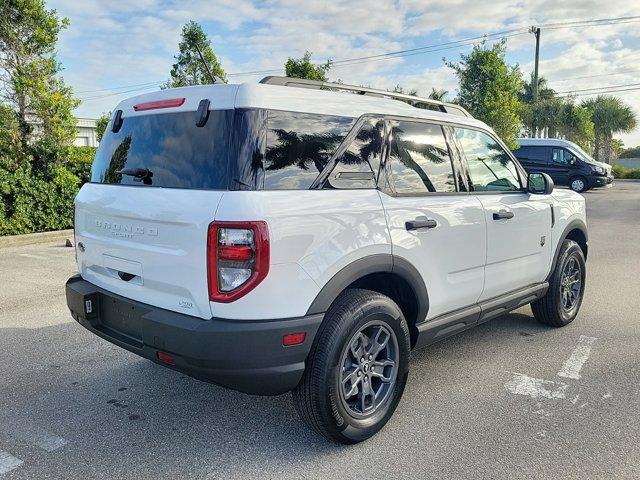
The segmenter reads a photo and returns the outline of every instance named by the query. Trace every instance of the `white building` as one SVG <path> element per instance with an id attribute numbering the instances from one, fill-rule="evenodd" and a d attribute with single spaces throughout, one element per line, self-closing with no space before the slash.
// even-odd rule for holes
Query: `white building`
<path id="1" fill-rule="evenodd" d="M 96 134 L 96 119 L 82 118 L 77 118 L 77 132 L 76 137 L 74 141 L 74 145 L 79 146 L 87 146 L 96 147 L 98 146 L 98 142 Z"/>

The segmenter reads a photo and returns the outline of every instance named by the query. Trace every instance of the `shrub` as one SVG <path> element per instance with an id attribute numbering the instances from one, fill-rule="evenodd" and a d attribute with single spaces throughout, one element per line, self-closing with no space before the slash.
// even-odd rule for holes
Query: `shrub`
<path id="1" fill-rule="evenodd" d="M 73 200 L 81 184 L 80 179 L 65 166 L 53 166 L 46 172 L 38 172 L 32 169 L 31 164 L 22 164 L 13 169 L 7 160 L 0 161 L 0 235 L 20 234 L 69 228 L 73 226 Z"/>
<path id="2" fill-rule="evenodd" d="M 626 168 L 620 165 L 616 164 L 612 166 L 612 171 L 615 178 L 622 179 L 640 179 L 640 169 L 637 168 L 635 169 Z"/>

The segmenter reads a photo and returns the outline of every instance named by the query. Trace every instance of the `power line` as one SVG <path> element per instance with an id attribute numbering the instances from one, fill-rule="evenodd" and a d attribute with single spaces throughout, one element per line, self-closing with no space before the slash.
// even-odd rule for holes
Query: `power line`
<path id="1" fill-rule="evenodd" d="M 605 89 L 614 88 L 635 87 L 640 86 L 640 83 L 633 83 L 631 84 L 609 85 L 610 86 L 593 87 L 591 88 L 579 89 L 557 92 L 559 94 L 569 94 L 579 92 L 585 92 Z"/>
<path id="2" fill-rule="evenodd" d="M 155 81 L 157 82 L 148 82 L 144 83 L 127 85 L 102 89 L 88 90 L 76 91 L 77 94 L 84 93 L 93 93 L 105 91 L 110 91 L 128 88 L 133 87 L 140 87 L 158 85 L 164 82 Z"/>
<path id="3" fill-rule="evenodd" d="M 558 96 L 557 98 L 564 98 L 578 96 L 582 96 L 597 95 L 615 93 L 620 93 L 636 91 L 640 91 L 640 87 L 633 87 L 629 88 L 625 88 L 606 90 L 590 92 L 581 92 Z"/>
<path id="4" fill-rule="evenodd" d="M 480 40 L 498 37 L 508 38 L 528 33 L 528 26 L 508 30 L 452 41 L 378 54 L 332 61 L 332 68 L 362 64 L 371 62 L 435 52 L 458 48 L 470 45 Z M 539 25 L 539 28 L 551 29 L 570 28 L 575 28 L 625 23 L 640 23 L 640 15 L 632 16 L 562 22 L 548 23 Z M 83 101 L 107 97 L 149 89 L 164 82 L 162 81 L 143 83 L 103 89 L 80 91 L 76 93 L 94 93 L 102 91 L 112 92 L 113 90 L 139 86 L 141 88 L 97 96 L 87 97 Z M 228 77 L 281 73 L 283 68 L 229 73 Z M 148 85 L 149 88 L 142 88 Z"/>
<path id="5" fill-rule="evenodd" d="M 640 72 L 640 70 L 628 70 L 617 72 L 611 73 L 607 73 L 592 75 L 588 75 L 572 77 L 567 77 L 559 79 L 553 80 L 548 80 L 552 83 L 557 83 L 570 81 L 577 80 L 594 78 L 607 76 L 611 76 L 627 74 Z"/>

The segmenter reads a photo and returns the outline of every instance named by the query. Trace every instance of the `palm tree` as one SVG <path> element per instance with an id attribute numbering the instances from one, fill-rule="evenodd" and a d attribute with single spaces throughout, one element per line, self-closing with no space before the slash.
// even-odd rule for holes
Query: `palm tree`
<path id="1" fill-rule="evenodd" d="M 547 79 L 543 76 L 538 77 L 538 101 L 552 100 L 556 94 L 555 90 L 549 87 Z M 532 73 L 529 83 L 525 81 L 522 90 L 519 95 L 521 101 L 528 104 L 533 104 L 534 82 L 534 74 Z"/>
<path id="2" fill-rule="evenodd" d="M 637 125 L 637 117 L 632 108 L 624 103 L 617 97 L 606 95 L 599 95 L 594 99 L 590 99 L 583 102 L 582 105 L 591 112 L 591 117 L 594 124 L 595 136 L 594 155 L 597 160 L 603 160 L 607 163 L 610 163 L 613 155 L 613 134 L 618 133 L 628 132 L 634 129 Z"/>
<path id="3" fill-rule="evenodd" d="M 448 93 L 448 91 L 444 89 L 437 89 L 432 87 L 432 91 L 431 92 L 428 96 L 429 99 L 440 101 L 444 101 L 445 98 Z"/>

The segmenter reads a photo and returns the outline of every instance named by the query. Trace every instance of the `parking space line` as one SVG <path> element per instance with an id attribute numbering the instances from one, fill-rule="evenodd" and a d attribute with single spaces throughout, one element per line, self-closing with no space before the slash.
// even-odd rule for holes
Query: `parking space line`
<path id="1" fill-rule="evenodd" d="M 0 475 L 4 474 L 22 465 L 23 461 L 15 457 L 9 453 L 4 451 L 0 450 Z"/>
<path id="2" fill-rule="evenodd" d="M 68 443 L 67 439 L 50 434 L 46 432 L 37 432 L 29 436 L 26 440 L 44 450 L 48 452 L 54 451 L 60 448 Z"/>
<path id="3" fill-rule="evenodd" d="M 47 257 L 39 255 L 33 254 L 24 253 L 20 253 L 19 256 L 33 259 L 42 260 L 47 260 Z"/>
<path id="4" fill-rule="evenodd" d="M 569 358 L 564 363 L 557 375 L 561 377 L 573 379 L 581 379 L 580 371 L 590 356 L 592 345 L 597 339 L 596 337 L 592 337 L 581 335 L 579 339 L 576 347 Z"/>
<path id="5" fill-rule="evenodd" d="M 513 372 L 513 377 L 511 381 L 506 383 L 505 387 L 509 392 L 514 394 L 530 396 L 534 398 L 563 399 L 566 397 L 566 392 L 568 385 L 562 382 L 555 382 L 531 377 L 519 373 Z"/>

